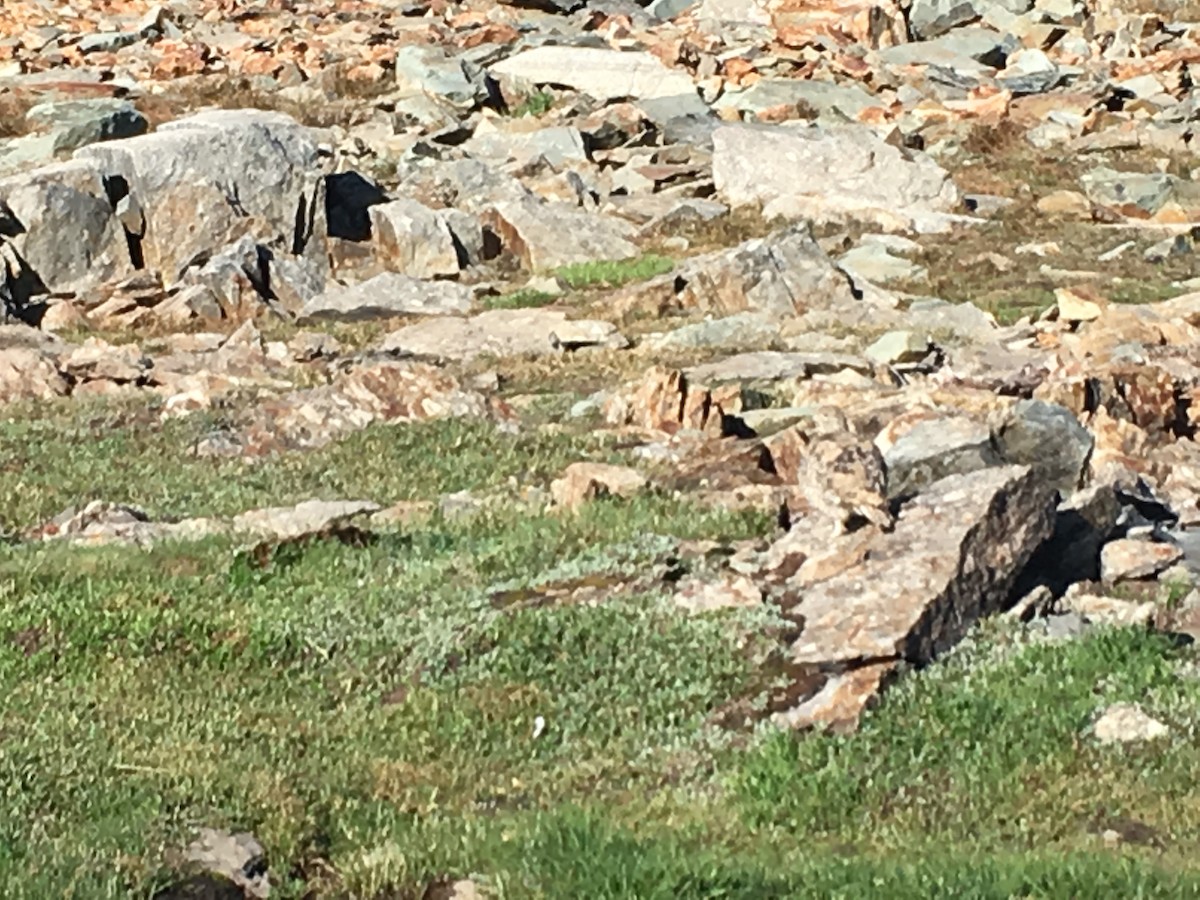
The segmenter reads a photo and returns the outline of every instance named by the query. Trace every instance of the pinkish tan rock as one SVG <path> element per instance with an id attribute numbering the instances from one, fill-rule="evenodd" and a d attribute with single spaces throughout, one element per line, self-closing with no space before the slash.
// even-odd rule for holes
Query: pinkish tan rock
<path id="1" fill-rule="evenodd" d="M 924 664 L 956 644 L 976 620 L 1001 611 L 1020 571 L 1053 529 L 1055 491 L 1028 467 L 1007 466 L 947 477 L 902 508 L 894 529 L 872 542 L 862 561 L 798 592 L 787 613 L 804 626 L 789 655 L 795 664 L 835 673 L 778 719 L 796 728 L 826 724 L 831 715 L 846 728 L 872 700 L 884 674 L 901 661 Z"/>
<path id="2" fill-rule="evenodd" d="M 550 487 L 551 497 L 556 505 L 574 511 L 591 500 L 606 496 L 631 497 L 645 489 L 648 483 L 644 475 L 629 467 L 591 462 L 577 462 L 568 466 L 560 477 L 552 482 Z"/>
<path id="3" fill-rule="evenodd" d="M 635 427 L 650 430 L 674 433 L 682 429 L 700 430 L 719 435 L 726 431 L 725 418 L 741 410 L 741 389 L 736 386 L 727 386 L 711 390 L 701 385 L 692 385 L 681 371 L 655 367 L 647 371 L 639 381 L 626 385 L 609 398 L 604 407 L 604 417 L 610 425 Z"/>
<path id="4" fill-rule="evenodd" d="M 65 395 L 69 392 L 69 385 L 50 356 L 33 347 L 8 347 L 0 350 L 0 404 L 20 400 L 42 400 Z"/>
<path id="5" fill-rule="evenodd" d="M 680 585 L 673 598 L 676 605 L 685 611 L 696 614 L 731 608 L 754 607 L 761 605 L 763 599 L 762 590 L 748 577 L 727 572 L 725 575 L 715 580 L 691 579 Z"/>
<path id="6" fill-rule="evenodd" d="M 1182 558 L 1183 551 L 1173 544 L 1126 538 L 1109 542 L 1101 549 L 1100 568 L 1103 581 L 1110 584 L 1151 578 L 1167 569 Z"/>

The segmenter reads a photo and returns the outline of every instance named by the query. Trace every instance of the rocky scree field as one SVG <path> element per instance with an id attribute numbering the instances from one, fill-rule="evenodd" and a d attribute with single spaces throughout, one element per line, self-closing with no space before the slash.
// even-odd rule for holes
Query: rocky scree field
<path id="1" fill-rule="evenodd" d="M 1200 60 L 1200 6 L 1139 0 L 652 0 L 389 1 L 111 0 L 54 4 L 7 0 L 0 24 L 0 897 L 241 898 L 1193 897 L 1200 894 L 1200 654 L 1200 301 L 1195 66 Z"/>

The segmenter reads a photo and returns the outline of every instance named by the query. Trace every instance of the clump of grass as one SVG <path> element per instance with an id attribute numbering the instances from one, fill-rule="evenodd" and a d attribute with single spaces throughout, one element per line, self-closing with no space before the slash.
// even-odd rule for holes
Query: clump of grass
<path id="1" fill-rule="evenodd" d="M 1195 726 L 1200 683 L 1181 683 L 1175 672 L 1169 640 L 1142 630 L 1097 630 L 1070 644 L 1054 643 L 1004 633 L 997 623 L 991 644 L 969 641 L 936 665 L 904 678 L 865 719 L 859 734 L 804 740 L 778 733 L 765 741 L 734 780 L 751 821 L 804 833 L 812 840 L 869 842 L 875 847 L 912 847 L 914 842 L 979 849 L 1038 847 L 1066 852 L 1097 846 L 1097 834 L 1115 822 L 1135 819 L 1167 841 L 1193 846 L 1200 838 L 1200 813 L 1194 779 L 1200 768 L 1200 756 L 1181 738 L 1125 752 L 1103 747 L 1087 736 L 1088 726 L 1102 709 L 1117 701 L 1137 701 L 1185 735 Z"/>
<path id="2" fill-rule="evenodd" d="M 287 504 L 314 497 L 370 499 L 380 503 L 430 499 L 444 493 L 501 486 L 509 476 L 544 482 L 578 459 L 611 456 L 603 436 L 530 432 L 510 436 L 486 422 L 463 420 L 373 426 L 328 447 L 310 453 L 285 453 L 250 466 L 236 459 L 218 461 L 196 458 L 188 449 L 222 422 L 217 415 L 199 415 L 160 423 L 152 410 L 98 404 L 73 406 L 65 400 L 58 415 L 34 419 L 15 418 L 0 423 L 0 533 L 22 531 L 69 507 L 96 499 L 140 505 L 157 517 L 235 514 L 250 508 Z"/>
<path id="3" fill-rule="evenodd" d="M 558 298 L 553 294 L 531 289 L 521 289 L 497 296 L 483 298 L 482 303 L 484 308 L 493 310 L 502 309 L 538 308 L 551 304 Z"/>
<path id="4" fill-rule="evenodd" d="M 539 117 L 545 114 L 553 107 L 555 100 L 554 95 L 544 90 L 539 90 L 527 96 L 518 104 L 510 109 L 510 114 L 515 117 L 523 117 L 528 116 Z"/>
<path id="5" fill-rule="evenodd" d="M 628 260 L 587 262 L 561 267 L 555 273 L 565 280 L 569 286 L 575 289 L 620 287 L 625 284 L 646 279 L 669 272 L 674 268 L 675 262 L 667 257 L 650 254 Z"/>

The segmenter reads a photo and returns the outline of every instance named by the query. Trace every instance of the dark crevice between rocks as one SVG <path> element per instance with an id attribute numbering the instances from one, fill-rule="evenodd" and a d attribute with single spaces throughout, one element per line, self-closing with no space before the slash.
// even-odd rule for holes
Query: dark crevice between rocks
<path id="1" fill-rule="evenodd" d="M 504 250 L 503 240 L 492 228 L 484 227 L 482 235 L 482 259 L 486 262 L 490 262 L 500 257 Z"/>
<path id="2" fill-rule="evenodd" d="M 131 264 L 137 270 L 145 270 L 145 260 L 143 247 L 144 219 L 140 230 L 136 231 L 130 229 L 123 217 L 119 217 Z M 122 175 L 103 176 L 103 187 L 107 198 L 114 212 L 118 211 L 121 203 L 130 197 L 130 190 L 128 182 Z"/>
<path id="3" fill-rule="evenodd" d="M 49 294 L 49 289 L 38 273 L 31 268 L 15 247 L 8 245 L 0 245 L 4 262 L 3 279 L 0 283 L 0 309 L 3 313 L 3 318 L 13 318 L 37 327 L 46 308 L 45 303 L 35 303 L 33 298 Z"/>
<path id="4" fill-rule="evenodd" d="M 0 200 L 0 237 L 5 238 L 14 238 L 22 234 L 26 233 L 26 228 L 9 206 L 2 200 Z"/>
<path id="5" fill-rule="evenodd" d="M 470 267 L 471 261 L 469 252 L 458 236 L 452 229 L 446 229 L 449 231 L 452 243 L 460 270 L 464 270 Z"/>
<path id="6" fill-rule="evenodd" d="M 271 286 L 271 265 L 274 260 L 274 252 L 268 247 L 258 243 L 255 248 L 256 252 L 255 267 L 243 266 L 243 270 L 254 288 L 266 302 L 271 303 L 277 300 Z"/>
<path id="7" fill-rule="evenodd" d="M 292 256 L 299 256 L 303 254 L 313 236 L 315 229 L 320 190 L 315 188 L 311 197 L 301 194 L 297 205 L 291 250 Z"/>
<path id="8" fill-rule="evenodd" d="M 328 175 L 325 179 L 325 208 L 329 236 L 356 242 L 369 241 L 373 235 L 369 211 L 372 206 L 387 202 L 388 197 L 379 185 L 354 171 Z"/>

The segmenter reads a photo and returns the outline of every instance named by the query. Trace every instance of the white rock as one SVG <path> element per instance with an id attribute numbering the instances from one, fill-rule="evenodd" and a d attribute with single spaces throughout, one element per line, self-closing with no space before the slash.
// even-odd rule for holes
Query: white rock
<path id="1" fill-rule="evenodd" d="M 1167 736 L 1170 730 L 1167 726 L 1148 715 L 1138 705 L 1129 703 L 1119 703 L 1108 706 L 1093 725 L 1093 733 L 1101 744 L 1129 743 L 1154 740 Z"/>

